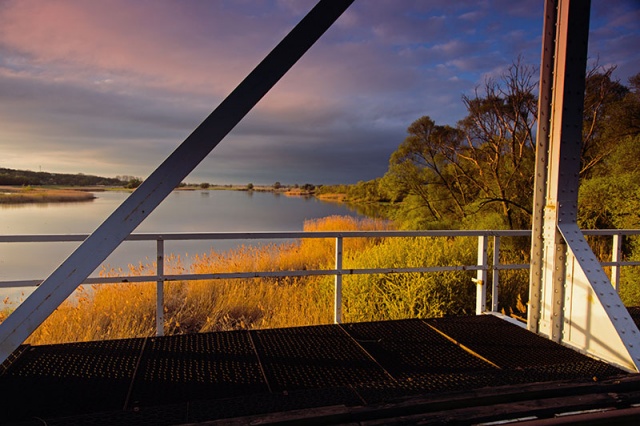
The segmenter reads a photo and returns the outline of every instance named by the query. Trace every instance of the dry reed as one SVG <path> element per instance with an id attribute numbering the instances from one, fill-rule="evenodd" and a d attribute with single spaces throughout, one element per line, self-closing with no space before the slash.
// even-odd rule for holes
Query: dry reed
<path id="1" fill-rule="evenodd" d="M 172 334 L 239 329 L 267 328 L 330 323 L 333 318 L 333 276 L 309 276 L 299 277 L 209 280 L 204 281 L 174 282 L 165 284 L 164 323 L 165 333 Z M 150 336 L 155 333 L 155 283 L 128 283 L 123 284 L 98 285 L 80 289 L 57 309 L 30 337 L 26 343 L 43 344 Z M 334 260 L 334 239 L 313 238 L 295 242 L 254 246 L 243 246 L 224 252 L 213 251 L 195 257 L 190 261 L 189 272 L 196 273 L 301 270 L 331 268 Z M 308 232 L 336 230 L 383 230 L 393 228 L 389 222 L 371 219 L 357 219 L 350 217 L 333 216 L 304 223 L 304 230 Z M 351 238 L 344 241 L 345 262 L 381 242 L 377 239 Z M 103 269 L 101 276 L 147 275 L 155 273 L 156 264 L 130 266 L 128 271 Z M 170 256 L 165 262 L 165 274 L 176 274 L 186 269 L 180 257 Z"/>

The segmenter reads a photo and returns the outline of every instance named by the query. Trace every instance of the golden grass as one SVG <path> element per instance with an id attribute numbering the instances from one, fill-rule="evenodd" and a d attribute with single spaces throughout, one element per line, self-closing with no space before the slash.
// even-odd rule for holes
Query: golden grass
<path id="1" fill-rule="evenodd" d="M 95 196 L 89 192 L 67 189 L 33 188 L 29 186 L 23 187 L 19 187 L 0 186 L 0 204 L 36 203 L 63 202 L 68 202 L 89 201 L 95 199 Z"/>
<path id="2" fill-rule="evenodd" d="M 267 328 L 331 323 L 333 319 L 333 276 L 310 276 L 301 277 L 233 279 L 166 283 L 165 288 L 164 318 L 165 333 L 172 334 L 240 329 Z M 150 336 L 155 333 L 155 283 L 97 285 L 79 289 L 75 295 L 61 305 L 30 337 L 26 343 L 43 344 Z M 188 272 L 199 273 L 325 269 L 333 268 L 335 239 L 305 239 L 300 242 L 239 247 L 225 252 L 214 251 L 194 257 Z M 304 230 L 310 232 L 336 230 L 384 230 L 393 227 L 389 222 L 370 219 L 360 220 L 349 217 L 333 216 L 304 223 Z M 345 262 L 358 257 L 360 253 L 380 243 L 378 239 L 351 238 L 344 241 Z M 146 275 L 155 273 L 156 265 L 139 265 L 129 267 L 129 271 L 115 270 L 103 270 L 101 276 Z M 176 274 L 185 270 L 182 259 L 171 255 L 165 262 L 165 274 Z"/>

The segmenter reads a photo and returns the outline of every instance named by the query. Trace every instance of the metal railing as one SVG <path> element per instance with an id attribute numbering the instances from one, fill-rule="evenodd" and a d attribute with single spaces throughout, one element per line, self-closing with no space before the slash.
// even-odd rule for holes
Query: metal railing
<path id="1" fill-rule="evenodd" d="M 338 323 L 342 321 L 342 277 L 347 275 L 415 273 L 423 273 L 449 271 L 477 271 L 477 276 L 473 280 L 476 284 L 476 313 L 498 312 L 499 282 L 499 270 L 529 269 L 529 264 L 502 264 L 500 260 L 500 239 L 504 237 L 531 237 L 531 230 L 446 230 L 444 231 L 361 231 L 293 232 L 171 233 L 158 234 L 154 233 L 131 234 L 125 241 L 156 241 L 156 254 L 157 266 L 155 275 L 116 276 L 87 278 L 82 284 L 108 284 L 119 283 L 156 282 L 156 335 L 164 335 L 164 283 L 174 281 L 214 280 L 225 279 L 273 277 L 290 277 L 331 275 L 335 277 L 334 322 Z M 164 242 L 169 241 L 206 240 L 280 240 L 325 239 L 335 239 L 335 269 L 239 272 L 191 274 L 164 274 L 165 266 Z M 343 265 L 343 239 L 354 238 L 405 238 L 408 237 L 478 237 L 477 263 L 473 265 L 457 265 L 397 268 L 345 269 Z M 601 262 L 602 266 L 611 266 L 611 283 L 618 289 L 620 278 L 620 266 L 640 266 L 640 261 L 622 261 L 622 236 L 640 235 L 640 230 L 584 230 L 584 235 L 603 236 L 613 237 L 611 261 Z M 83 242 L 89 235 L 79 234 L 61 235 L 0 235 L 0 243 Z M 0 281 L 0 288 L 36 287 L 44 280 L 40 279 L 26 280 Z M 488 272 L 492 270 L 490 309 L 487 310 Z M 489 238 L 492 238 L 492 249 L 490 254 Z"/>

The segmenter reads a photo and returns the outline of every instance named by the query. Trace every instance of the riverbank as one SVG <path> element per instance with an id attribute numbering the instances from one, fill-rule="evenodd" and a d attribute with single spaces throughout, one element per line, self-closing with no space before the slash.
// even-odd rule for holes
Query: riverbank
<path id="1" fill-rule="evenodd" d="M 24 186 L 23 187 L 0 186 L 0 204 L 46 203 L 71 202 L 77 202 L 90 201 L 96 198 L 93 193 L 82 190 L 63 188 L 51 188 Z"/>
<path id="2" fill-rule="evenodd" d="M 85 186 L 75 187 L 56 186 L 52 187 L 46 186 L 6 186 L 0 185 L 0 204 L 57 203 L 90 201 L 96 198 L 94 192 L 115 191 L 122 191 L 133 192 L 136 188 L 127 188 L 112 186 Z M 291 197 L 312 197 L 325 202 L 348 204 L 359 211 L 363 215 L 371 217 L 386 217 L 385 215 L 377 214 L 373 211 L 380 207 L 379 203 L 374 203 L 370 201 L 352 200 L 345 193 L 317 191 L 316 186 L 312 189 L 305 187 L 282 186 L 276 187 L 269 185 L 220 185 L 212 184 L 202 185 L 190 184 L 176 188 L 175 191 L 235 191 L 279 194 Z"/>

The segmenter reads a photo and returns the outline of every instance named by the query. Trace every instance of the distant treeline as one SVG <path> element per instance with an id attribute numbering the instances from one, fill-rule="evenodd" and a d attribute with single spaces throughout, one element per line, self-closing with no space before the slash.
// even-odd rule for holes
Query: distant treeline
<path id="1" fill-rule="evenodd" d="M 122 186 L 127 182 L 116 178 L 110 178 L 81 174 L 68 174 L 41 172 L 37 172 L 25 170 L 17 170 L 4 168 L 0 168 L 0 185 L 52 185 L 75 186 Z"/>

